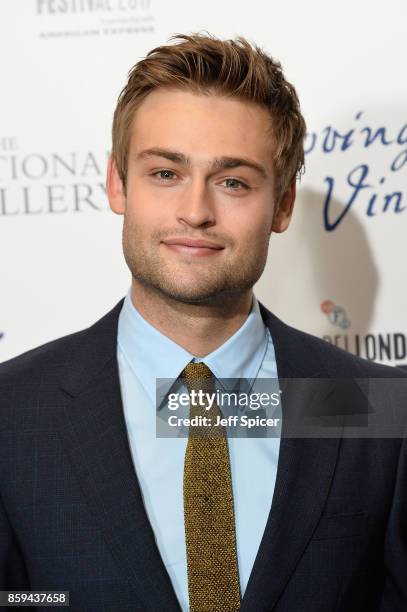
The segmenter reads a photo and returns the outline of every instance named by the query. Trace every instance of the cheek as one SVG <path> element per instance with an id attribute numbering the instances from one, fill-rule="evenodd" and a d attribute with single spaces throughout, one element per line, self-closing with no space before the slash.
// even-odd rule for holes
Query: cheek
<path id="1" fill-rule="evenodd" d="M 219 213 L 218 220 L 224 228 L 229 228 L 231 232 L 239 236 L 252 235 L 257 235 L 262 236 L 268 234 L 272 224 L 273 214 L 273 200 L 271 194 L 267 193 L 263 194 L 257 194 L 250 198 L 227 202 L 219 205 L 218 210 Z"/>
<path id="2" fill-rule="evenodd" d="M 266 214 L 266 213 L 257 216 L 253 214 L 235 218 L 228 224 L 224 226 L 229 228 L 230 232 L 234 235 L 238 243 L 243 243 L 247 249 L 247 245 L 251 245 L 255 248 L 256 244 L 262 244 L 269 237 L 272 220 L 272 214 Z"/>
<path id="3" fill-rule="evenodd" d="M 150 221 L 159 223 L 165 222 L 166 216 L 169 220 L 173 208 L 171 200 L 171 195 L 170 190 L 160 189 L 150 184 L 141 177 L 133 177 L 128 185 L 127 198 L 127 204 L 133 216 L 145 221 L 146 223 Z"/>
<path id="4" fill-rule="evenodd" d="M 270 236 L 270 232 L 267 225 L 265 223 L 259 226 L 248 226 L 246 230 L 245 241 L 246 249 L 250 249 L 258 252 L 264 249 L 266 244 L 267 244 Z"/>
<path id="5" fill-rule="evenodd" d="M 126 213 L 132 226 L 137 228 L 139 230 L 145 230 L 152 229 L 162 222 L 163 211 L 166 210 L 161 206 L 157 206 L 157 202 L 148 197 L 148 193 L 143 193 L 142 190 L 137 191 L 133 190 L 127 194 Z"/>

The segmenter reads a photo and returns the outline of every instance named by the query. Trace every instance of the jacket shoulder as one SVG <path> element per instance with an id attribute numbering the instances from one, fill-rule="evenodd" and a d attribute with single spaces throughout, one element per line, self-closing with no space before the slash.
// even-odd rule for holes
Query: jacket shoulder
<path id="1" fill-rule="evenodd" d="M 24 384 L 34 381 L 50 382 L 63 371 L 69 368 L 81 368 L 81 363 L 88 362 L 97 363 L 103 360 L 105 356 L 115 345 L 118 318 L 123 302 L 123 298 L 104 316 L 88 327 L 66 335 L 38 346 L 8 360 L 0 363 L 0 385 L 24 381 Z"/>
<path id="2" fill-rule="evenodd" d="M 81 338 L 86 334 L 87 328 L 61 337 L 29 350 L 22 353 L 1 363 L 0 364 L 0 380 L 3 384 L 8 381 L 11 381 L 20 376 L 29 377 L 36 375 L 44 369 L 57 368 L 59 364 L 63 365 L 70 361 L 70 357 Z"/>

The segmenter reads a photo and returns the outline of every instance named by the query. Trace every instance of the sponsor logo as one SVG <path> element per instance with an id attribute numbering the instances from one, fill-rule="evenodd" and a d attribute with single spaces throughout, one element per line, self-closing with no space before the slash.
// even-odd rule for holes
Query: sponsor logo
<path id="1" fill-rule="evenodd" d="M 321 303 L 321 309 L 327 316 L 329 321 L 334 325 L 344 329 L 348 328 L 350 326 L 350 322 L 348 318 L 344 309 L 340 306 L 335 305 L 334 301 L 326 300 Z"/>
<path id="2" fill-rule="evenodd" d="M 95 12 L 106 12 L 123 11 L 145 9 L 151 7 L 151 0 L 36 0 L 37 14 L 59 15 L 61 14 Z"/>
<path id="3" fill-rule="evenodd" d="M 336 305 L 332 300 L 324 300 L 321 304 L 321 310 L 327 317 L 330 323 L 334 326 L 343 329 L 342 333 L 324 334 L 323 339 L 349 352 L 372 361 L 393 362 L 396 366 L 406 367 L 405 362 L 407 358 L 407 335 L 401 332 L 389 332 L 373 334 L 343 333 L 344 330 L 349 330 L 351 323 L 344 308 Z"/>
<path id="4" fill-rule="evenodd" d="M 40 151 L 25 152 L 20 150 L 16 138 L 0 139 L 4 146 L 0 159 L 0 218 L 23 215 L 61 214 L 90 211 L 96 212 L 109 210 L 105 186 L 105 175 L 108 153 L 95 152 L 87 150 L 50 152 Z"/>
<path id="5" fill-rule="evenodd" d="M 323 339 L 358 356 L 363 357 L 372 361 L 391 361 L 396 363 L 407 360 L 407 338 L 405 334 L 398 332 L 397 333 L 361 334 L 344 334 L 324 335 Z"/>
<path id="6" fill-rule="evenodd" d="M 151 11 L 152 7 L 152 0 L 35 0 L 35 9 L 38 17 L 39 35 L 40 39 L 50 39 L 80 37 L 91 37 L 96 38 L 106 36 L 115 36 L 129 34 L 133 35 L 138 34 L 153 33 L 155 29 L 154 24 L 154 16 Z"/>

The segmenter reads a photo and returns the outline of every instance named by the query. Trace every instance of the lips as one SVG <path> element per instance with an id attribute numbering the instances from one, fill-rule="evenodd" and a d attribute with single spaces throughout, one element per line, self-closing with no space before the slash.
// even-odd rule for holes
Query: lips
<path id="1" fill-rule="evenodd" d="M 173 238 L 162 241 L 168 245 L 180 245 L 193 248 L 203 248 L 214 249 L 218 250 L 223 249 L 223 246 L 213 242 L 200 239 L 178 238 Z"/>
<path id="2" fill-rule="evenodd" d="M 201 257 L 214 256 L 224 249 L 222 245 L 208 240 L 179 237 L 180 238 L 172 238 L 164 240 L 163 243 L 169 251 L 177 255 L 195 257 Z"/>

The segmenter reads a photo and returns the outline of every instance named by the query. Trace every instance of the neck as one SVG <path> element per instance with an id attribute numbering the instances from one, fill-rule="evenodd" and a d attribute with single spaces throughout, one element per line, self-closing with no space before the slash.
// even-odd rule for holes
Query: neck
<path id="1" fill-rule="evenodd" d="M 178 344 L 196 357 L 204 357 L 219 347 L 241 327 L 247 318 L 251 307 L 253 295 L 252 288 L 241 294 L 224 297 L 214 304 L 191 304 L 180 302 L 142 284 L 132 278 L 131 298 L 133 305 L 144 318 L 159 331 Z"/>

